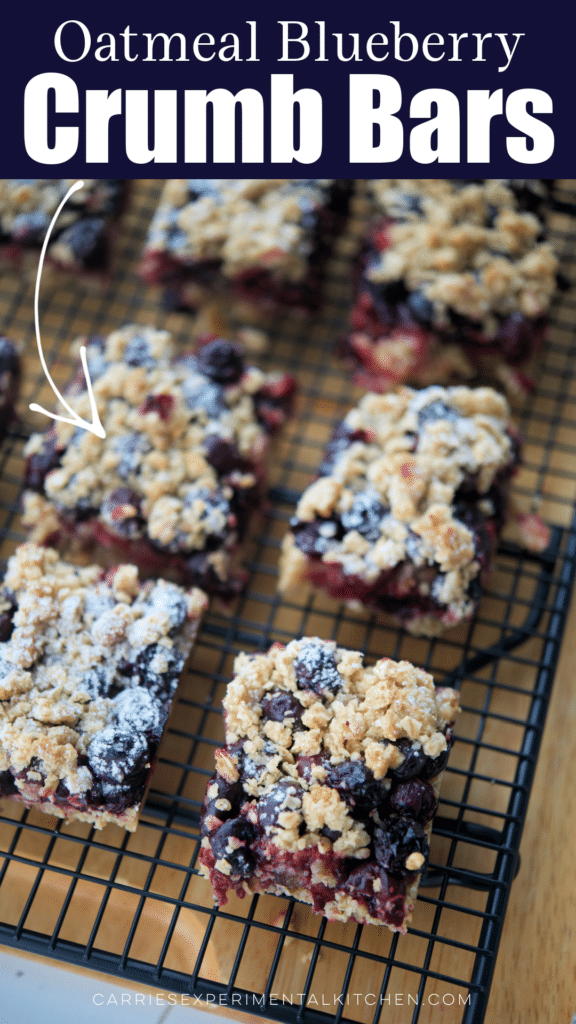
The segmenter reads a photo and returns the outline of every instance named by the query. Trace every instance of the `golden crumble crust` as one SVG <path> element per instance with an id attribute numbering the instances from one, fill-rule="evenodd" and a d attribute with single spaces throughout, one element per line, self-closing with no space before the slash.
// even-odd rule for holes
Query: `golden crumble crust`
<path id="1" fill-rule="evenodd" d="M 350 439 L 323 463 L 322 475 L 305 490 L 297 504 L 294 525 L 314 523 L 322 542 L 320 562 L 341 564 L 344 574 L 372 584 L 383 573 L 408 561 L 419 570 L 435 566 L 436 579 L 420 581 L 421 593 L 446 606 L 453 622 L 471 615 L 475 603 L 469 596 L 469 584 L 480 572 L 473 529 L 460 519 L 457 503 L 463 485 L 473 488 L 476 503 L 481 501 L 483 514 L 495 513 L 490 490 L 509 477 L 517 460 L 506 398 L 491 388 L 444 387 L 433 386 L 419 391 L 403 386 L 385 395 L 366 394 L 344 419 L 342 427 Z M 298 547 L 297 532 L 284 539 L 279 589 L 293 588 L 307 578 L 308 558 Z M 373 516 L 370 532 L 364 528 L 367 514 Z"/>
<path id="2" fill-rule="evenodd" d="M 233 277 L 245 269 L 261 266 L 267 271 L 280 274 L 284 280 L 302 281 L 309 271 L 307 259 L 310 247 L 304 215 L 324 204 L 332 180 L 262 179 L 227 179 L 205 180 L 199 184 L 200 194 L 191 200 L 188 179 L 170 179 L 165 185 L 161 200 L 152 222 L 147 243 L 147 251 L 169 252 L 180 262 L 191 264 L 198 261 L 218 260 L 224 277 Z M 177 228 L 176 245 L 173 229 Z"/>
<path id="3" fill-rule="evenodd" d="M 136 566 L 122 565 L 105 575 L 99 566 L 79 567 L 61 560 L 55 550 L 30 543 L 21 545 L 10 559 L 0 593 L 0 609 L 11 611 L 12 633 L 0 646 L 0 771 L 11 770 L 21 799 L 31 802 L 50 801 L 61 781 L 73 795 L 90 793 L 94 783 L 90 746 L 96 737 L 117 724 L 160 734 L 163 716 L 162 701 L 170 700 L 175 688 L 173 677 L 189 653 L 200 617 L 208 601 L 198 589 L 189 591 L 164 581 L 139 583 Z M 147 651 L 147 683 L 142 685 L 126 671 Z M 104 810 L 96 808 L 94 821 L 105 821 Z"/>
<path id="4" fill-rule="evenodd" d="M 295 769 L 298 756 L 312 757 L 323 752 L 336 767 L 346 761 L 362 761 L 386 790 L 391 785 L 385 774 L 403 763 L 405 755 L 396 743 L 403 739 L 432 759 L 447 749 L 446 727 L 453 722 L 458 710 L 458 692 L 448 688 L 435 689 L 432 676 L 410 663 L 382 659 L 372 666 L 363 666 L 363 654 L 337 647 L 336 643 L 313 638 L 290 641 L 286 648 L 276 644 L 266 654 L 238 655 L 223 703 L 225 713 L 227 749 L 216 752 L 217 772 L 232 784 L 240 778 L 248 800 L 261 801 L 273 793 L 281 812 L 271 831 L 274 843 L 285 851 L 297 851 L 316 845 L 323 849 L 332 848 L 322 831 L 324 827 L 341 834 L 333 844 L 334 853 L 362 860 L 369 856 L 369 837 L 359 821 L 355 821 L 338 791 L 326 783 L 326 772 L 320 763 L 310 765 L 309 782 Z M 302 713 L 287 714 L 283 721 L 263 721 L 263 701 L 287 693 L 301 705 Z M 302 662 L 309 671 L 312 689 L 300 683 L 297 673 Z M 242 761 L 243 775 L 237 768 Z"/>
<path id="5" fill-rule="evenodd" d="M 390 243 L 366 270 L 367 278 L 375 282 L 404 281 L 409 291 L 420 290 L 433 305 L 434 325 L 439 328 L 450 326 L 449 309 L 480 323 L 486 337 L 495 335 L 499 319 L 517 311 L 530 318 L 540 317 L 546 312 L 556 288 L 558 261 L 549 243 L 541 241 L 542 223 L 535 214 L 519 210 L 513 190 L 504 181 L 492 180 L 465 185 L 448 179 L 381 179 L 370 183 L 379 210 L 393 220 L 388 229 Z"/>

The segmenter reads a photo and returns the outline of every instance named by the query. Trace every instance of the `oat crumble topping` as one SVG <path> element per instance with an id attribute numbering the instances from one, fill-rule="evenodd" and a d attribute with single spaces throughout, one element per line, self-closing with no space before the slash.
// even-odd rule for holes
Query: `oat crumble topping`
<path id="1" fill-rule="evenodd" d="M 256 498 L 268 436 L 285 416 L 275 394 L 288 375 L 263 374 L 257 367 L 244 365 L 239 347 L 218 339 L 195 354 L 174 359 L 170 333 L 134 325 L 113 332 L 106 338 L 81 339 L 85 344 L 95 399 L 106 434 L 105 439 L 60 421 L 45 434 L 33 434 L 25 449 L 28 460 L 28 486 L 44 495 L 57 514 L 96 519 L 111 533 L 132 541 L 143 539 L 172 554 L 188 554 L 211 547 L 210 560 L 215 572 L 226 572 L 219 550 L 229 553 L 241 534 L 238 505 Z M 46 501 L 29 492 L 25 500 L 25 521 L 36 529 L 32 539 L 43 540 L 54 527 L 53 516 L 46 518 Z M 77 413 L 90 417 L 90 405 L 82 374 L 79 385 L 70 389 Z"/>
<path id="2" fill-rule="evenodd" d="M 3 774 L 10 771 L 22 801 L 59 814 L 67 799 L 54 800 L 63 793 L 72 803 L 65 816 L 91 820 L 100 828 L 99 816 L 114 821 L 114 808 L 121 804 L 133 805 L 134 788 L 143 790 L 151 759 L 162 732 L 184 662 L 190 650 L 198 621 L 208 601 L 200 589 L 186 590 L 162 580 L 140 584 L 135 565 L 120 565 L 106 574 L 97 566 L 78 567 L 59 559 L 56 551 L 29 543 L 20 546 L 9 561 L 0 596 L 4 642 L 0 642 L 0 792 Z"/>
<path id="3" fill-rule="evenodd" d="M 368 856 L 369 837 L 337 790 L 325 784 L 326 772 L 320 765 L 312 766 L 309 782 L 295 771 L 298 756 L 313 757 L 324 751 L 334 766 L 347 761 L 362 761 L 385 788 L 390 785 L 386 773 L 402 764 L 405 756 L 396 741 L 407 738 L 414 749 L 422 750 L 427 757 L 434 758 L 446 750 L 446 726 L 454 721 L 458 704 L 458 693 L 448 688 L 435 690 L 432 676 L 408 663 L 383 659 L 365 668 L 362 654 L 316 638 L 307 638 L 271 648 L 267 654 L 238 655 L 224 701 L 227 751 L 216 758 L 218 771 L 223 774 L 223 758 L 228 761 L 227 779 L 233 783 L 239 776 L 237 765 L 242 764 L 242 785 L 248 799 L 261 801 L 271 793 L 282 812 L 270 829 L 275 844 L 281 849 L 297 851 L 316 845 L 328 848 L 322 827 L 343 833 L 333 844 L 334 853 L 363 859 Z M 263 703 L 271 695 L 277 699 L 279 693 L 291 694 L 302 710 L 280 721 L 263 720 Z M 315 689 L 304 688 L 295 671 L 307 673 Z M 241 740 L 242 755 L 237 752 Z"/>
<path id="4" fill-rule="evenodd" d="M 490 388 L 471 389 L 463 386 L 450 388 L 432 387 L 419 391 L 404 387 L 385 395 L 368 394 L 347 414 L 339 433 L 349 441 L 339 446 L 323 465 L 320 477 L 305 490 L 297 505 L 293 528 L 314 522 L 318 535 L 315 548 L 324 564 L 339 563 L 346 575 L 370 582 L 407 560 L 416 567 L 435 566 L 438 572 L 433 580 L 422 579 L 421 592 L 448 606 L 455 620 L 469 615 L 475 604 L 468 594 L 469 582 L 480 573 L 473 529 L 463 521 L 457 498 L 465 486 L 489 505 L 484 511 L 493 510 L 491 489 L 511 470 L 515 457 L 509 423 L 509 409 L 505 398 Z M 301 580 L 306 558 L 296 547 L 292 533 L 285 540 L 280 585 L 284 590 Z"/>
<path id="5" fill-rule="evenodd" d="M 492 180 L 469 184 L 449 179 L 383 179 L 372 181 L 372 188 L 379 210 L 392 220 L 386 230 L 390 244 L 371 258 L 365 272 L 366 279 L 375 283 L 403 281 L 410 292 L 420 291 L 431 304 L 434 326 L 440 329 L 450 327 L 450 310 L 481 324 L 483 334 L 489 338 L 496 334 L 499 319 L 517 311 L 529 318 L 539 318 L 546 312 L 556 288 L 558 262 L 549 243 L 541 241 L 543 224 L 535 214 L 520 210 L 513 190 L 504 181 Z"/>
<path id="6" fill-rule="evenodd" d="M 70 197 L 59 216 L 47 251 L 48 257 L 66 267 L 73 267 L 88 258 L 94 250 L 100 234 L 104 231 L 106 219 L 118 213 L 123 184 L 117 179 L 84 179 L 84 187 Z M 78 179 L 0 179 L 0 244 L 7 241 L 25 246 L 40 247 L 55 211 L 69 188 Z M 83 221 L 89 224 L 81 236 L 72 230 Z"/>
<path id="7" fill-rule="evenodd" d="M 180 262 L 191 264 L 204 261 L 218 261 L 223 276 L 231 278 L 248 268 L 260 267 L 281 276 L 284 280 L 299 281 L 306 277 L 312 242 L 307 216 L 325 203 L 332 180 L 301 179 L 170 179 L 165 186 L 160 204 L 151 224 L 146 250 L 167 252 Z"/>

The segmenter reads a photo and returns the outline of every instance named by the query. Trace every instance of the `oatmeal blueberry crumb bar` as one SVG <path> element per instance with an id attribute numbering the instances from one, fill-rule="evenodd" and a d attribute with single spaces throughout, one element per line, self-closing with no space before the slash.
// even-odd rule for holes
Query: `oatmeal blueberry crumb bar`
<path id="1" fill-rule="evenodd" d="M 482 577 L 487 569 L 507 510 L 507 484 L 519 461 L 519 437 L 510 423 L 507 400 L 491 388 L 433 387 L 418 391 L 404 387 L 385 395 L 367 394 L 345 418 L 329 441 L 318 477 L 302 494 L 281 550 L 280 589 L 285 591 L 308 583 L 325 590 L 329 595 L 354 607 L 365 606 L 389 613 L 410 632 L 431 635 L 471 617 L 480 599 Z"/>
<path id="2" fill-rule="evenodd" d="M 15 345 L 10 339 L 0 336 L 0 441 L 5 434 L 15 412 L 15 406 L 18 395 L 21 377 L 21 358 Z"/>
<path id="3" fill-rule="evenodd" d="M 32 528 L 31 540 L 50 543 L 71 534 L 83 541 L 95 540 L 147 571 L 200 587 L 229 600 L 242 586 L 245 578 L 234 566 L 236 550 L 245 533 L 252 512 L 260 506 L 263 496 L 264 458 L 269 436 L 284 422 L 291 405 L 294 382 L 288 374 L 267 374 L 245 363 L 240 346 L 217 338 L 206 342 L 197 352 L 173 359 L 169 332 L 131 325 L 102 338 L 85 339 L 89 369 L 105 439 L 59 421 L 44 434 L 36 434 L 28 441 L 24 524 Z M 82 371 L 71 391 L 75 410 L 89 419 L 90 404 Z"/>
<path id="4" fill-rule="evenodd" d="M 87 179 L 82 189 L 72 195 L 61 212 L 54 227 L 46 255 L 46 264 L 61 272 L 68 272 L 84 280 L 101 277 L 108 269 L 113 225 L 121 210 L 124 200 L 126 183 L 119 179 Z M 53 215 L 74 179 L 0 179 L 0 266 L 21 271 L 36 271 L 39 253 Z"/>
<path id="5" fill-rule="evenodd" d="M 538 208 L 537 194 L 524 182 L 490 180 L 470 181 L 439 179 L 385 179 L 370 182 L 378 213 L 369 233 L 358 278 L 351 333 L 342 344 L 343 353 L 356 370 L 356 380 L 371 390 L 387 390 L 397 382 L 442 383 L 489 374 L 510 390 L 524 390 L 532 385 L 522 369 L 541 343 L 546 327 L 546 314 L 557 285 L 558 262 L 549 243 L 543 241 L 544 224 L 531 209 Z"/>
<path id="6" fill-rule="evenodd" d="M 284 306 L 310 310 L 318 308 L 325 267 L 335 238 L 344 226 L 352 184 L 348 180 L 286 179 L 172 179 L 167 182 L 151 225 L 141 264 L 141 273 L 146 282 L 165 285 L 165 300 L 170 307 L 194 309 L 216 288 L 232 286 L 234 294 L 265 307 Z"/>
<path id="7" fill-rule="evenodd" d="M 111 821 L 133 832 L 184 663 L 190 651 L 207 598 L 199 589 L 188 591 L 164 580 L 140 583 L 135 565 L 118 565 L 106 573 L 98 566 L 78 567 L 60 560 L 55 550 L 24 543 L 9 560 L 5 578 L 0 587 L 0 795 L 68 820 L 86 821 L 99 829 Z"/>
<path id="8" fill-rule="evenodd" d="M 408 663 L 382 659 L 371 667 L 364 667 L 362 655 L 315 637 L 273 646 L 267 654 L 239 655 L 224 701 L 227 746 L 216 751 L 216 772 L 210 781 L 202 810 L 201 873 L 210 878 L 217 903 L 225 905 L 230 889 L 238 895 L 260 892 L 291 896 L 309 904 L 328 919 L 386 925 L 394 931 L 405 932 L 428 855 L 428 843 L 441 780 L 452 741 L 452 727 L 458 708 L 458 693 L 450 688 L 435 688 L 432 676 Z"/>

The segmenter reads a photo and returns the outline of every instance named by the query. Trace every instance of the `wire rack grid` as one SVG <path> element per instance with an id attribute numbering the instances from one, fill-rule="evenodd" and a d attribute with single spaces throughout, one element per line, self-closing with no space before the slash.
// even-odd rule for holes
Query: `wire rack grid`
<path id="1" fill-rule="evenodd" d="M 208 1003 L 296 1024 L 378 1024 L 378 1020 L 425 1022 L 435 1019 L 441 1004 L 445 1022 L 477 1023 L 483 1019 L 509 892 L 518 866 L 518 850 L 574 577 L 576 549 L 576 388 L 572 366 L 576 357 L 575 302 L 571 291 L 558 296 L 553 312 L 554 328 L 537 367 L 538 391 L 514 410 L 525 439 L 525 460 L 513 486 L 527 509 L 536 507 L 553 528 L 551 546 L 543 556 L 530 555 L 504 540 L 477 618 L 435 639 L 415 639 L 372 616 L 349 611 L 319 594 L 281 601 L 276 592 L 277 551 L 297 497 L 313 475 L 333 425 L 359 396 L 334 354 L 334 341 L 345 325 L 350 298 L 350 264 L 363 223 L 364 207 L 359 200 L 330 265 L 324 307 L 312 321 L 288 316 L 275 320 L 263 365 L 292 371 L 299 381 L 298 411 L 276 444 L 270 470 L 269 505 L 246 545 L 250 586 L 227 614 L 212 606 L 203 625 L 162 746 L 139 827 L 132 836 L 112 826 L 100 833 L 83 824 L 68 825 L 5 800 L 0 813 L 0 943 L 130 980 L 204 998 Z M 213 749 L 223 740 L 221 700 L 238 651 L 257 651 L 301 635 L 316 635 L 364 651 L 368 662 L 383 656 L 412 660 L 443 680 L 461 687 L 462 708 L 431 846 L 431 858 L 407 936 L 372 927 L 329 923 L 299 903 L 277 897 L 232 898 L 223 910 L 215 910 L 208 883 L 197 875 L 198 811 L 213 764 Z M 182 350 L 193 343 L 190 318 L 163 310 L 156 291 L 139 285 L 135 270 L 147 225 L 159 196 L 160 182 L 134 182 L 121 226 L 111 284 L 100 294 L 82 293 L 67 284 L 46 289 L 41 304 L 42 335 L 53 379 L 62 387 L 71 376 L 70 342 L 80 334 L 104 333 L 131 321 L 169 327 Z M 4 562 L 24 536 L 18 519 L 24 441 L 40 421 L 26 411 L 31 400 L 51 408 L 52 398 L 36 358 L 32 318 L 32 286 L 8 274 L 0 277 L 0 329 L 21 342 L 27 358 L 20 419 L 0 451 L 0 557 Z M 574 191 L 557 187 L 549 226 L 566 274 L 574 276 Z"/>

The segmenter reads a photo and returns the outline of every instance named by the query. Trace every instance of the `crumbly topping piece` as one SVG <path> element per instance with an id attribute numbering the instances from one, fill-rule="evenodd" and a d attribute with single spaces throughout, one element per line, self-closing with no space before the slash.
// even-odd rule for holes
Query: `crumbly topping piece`
<path id="1" fill-rule="evenodd" d="M 433 323 L 437 328 L 450 327 L 450 310 L 482 324 L 482 331 L 488 337 L 495 335 L 500 319 L 518 311 L 530 319 L 544 315 L 556 289 L 556 276 L 559 264 L 549 244 L 540 240 L 544 226 L 535 214 L 520 210 L 513 189 L 503 181 L 489 180 L 470 184 L 448 179 L 388 179 L 372 181 L 372 187 L 379 209 L 393 221 L 386 228 L 387 244 L 370 262 L 365 277 L 376 283 L 403 281 L 410 292 L 419 291 L 430 304 Z"/>
<path id="2" fill-rule="evenodd" d="M 65 194 L 76 179 L 0 179 L 0 242 L 8 237 L 12 242 L 39 247 L 42 243 L 52 217 Z M 83 245 L 97 237 L 96 232 L 104 227 L 104 218 L 114 215 L 118 209 L 121 192 L 121 182 L 115 179 L 84 179 L 84 187 L 72 195 L 59 215 L 48 249 L 48 255 L 67 265 L 78 262 L 79 252 L 74 252 L 74 239 L 68 231 L 80 221 L 89 218 L 94 229 L 84 235 Z"/>
<path id="3" fill-rule="evenodd" d="M 461 618 L 473 608 L 466 594 L 471 579 L 480 573 L 473 529 L 464 521 L 458 503 L 465 488 L 471 506 L 490 493 L 492 486 L 511 472 L 516 458 L 509 425 L 509 408 L 505 398 L 490 388 L 433 387 L 418 391 L 404 387 L 385 395 L 367 394 L 348 414 L 330 444 L 322 475 L 305 490 L 297 506 L 294 523 L 296 545 L 302 524 L 313 523 L 316 535 L 314 551 L 326 562 L 340 562 L 346 574 L 359 577 L 369 583 L 408 559 L 417 567 L 435 566 L 438 574 L 433 582 L 422 579 L 423 592 L 446 604 Z"/>
<path id="4" fill-rule="evenodd" d="M 332 180 L 302 179 L 172 179 L 167 182 L 158 208 L 151 224 L 147 245 L 147 251 L 164 251 L 179 262 L 189 264 L 205 261 L 219 261 L 224 277 L 233 277 L 247 268 L 261 267 L 285 280 L 301 281 L 308 271 L 307 258 L 311 250 L 314 216 L 327 200 Z"/>
<path id="5" fill-rule="evenodd" d="M 0 592 L 0 607 L 5 608 L 0 646 L 0 771 L 11 770 L 18 788 L 41 779 L 40 799 L 48 800 L 62 782 L 70 794 L 93 794 L 95 803 L 125 797 L 139 772 L 145 777 L 152 751 L 160 738 L 184 662 L 190 650 L 197 623 L 208 601 L 200 590 L 187 591 L 163 580 L 139 583 L 136 567 L 122 564 L 105 574 L 98 566 L 77 567 L 60 559 L 56 551 L 29 543 L 20 546 L 10 560 Z"/>
<path id="6" fill-rule="evenodd" d="M 329 771 L 343 765 L 361 766 L 368 778 L 390 787 L 385 774 L 404 763 L 407 747 L 397 741 L 408 741 L 408 749 L 420 752 L 423 757 L 436 758 L 447 748 L 446 727 L 456 716 L 458 697 L 456 691 L 440 688 L 436 692 L 431 675 L 405 661 L 398 663 L 385 658 L 366 668 L 362 655 L 315 637 L 292 641 L 285 647 L 274 645 L 266 654 L 238 655 L 224 701 L 227 751 L 219 751 L 218 774 L 230 784 L 240 779 L 248 800 L 256 800 L 257 819 L 282 850 L 302 850 L 314 844 L 327 849 L 326 828 L 331 834 L 335 853 L 364 860 L 368 855 L 369 836 L 336 786 L 330 784 Z M 308 768 L 301 770 L 302 757 Z"/>
<path id="7" fill-rule="evenodd" d="M 168 332 L 132 324 L 101 338 L 79 339 L 86 344 L 88 364 L 100 418 L 106 432 L 106 439 L 59 421 L 45 435 L 33 434 L 27 445 L 29 487 L 43 491 L 59 512 L 97 517 L 107 530 L 131 541 L 143 537 L 174 554 L 205 549 L 208 538 L 229 549 L 238 534 L 235 499 L 253 491 L 269 434 L 283 417 L 280 401 L 273 407 L 280 377 L 244 364 L 240 347 L 217 338 L 194 354 L 173 359 L 171 336 Z M 77 413 L 90 417 L 90 402 L 82 372 L 70 390 Z M 31 522 L 37 505 L 28 501 L 27 516 Z M 269 411 L 276 421 L 268 423 L 264 414 Z M 267 408 L 261 413 L 261 399 Z"/>

